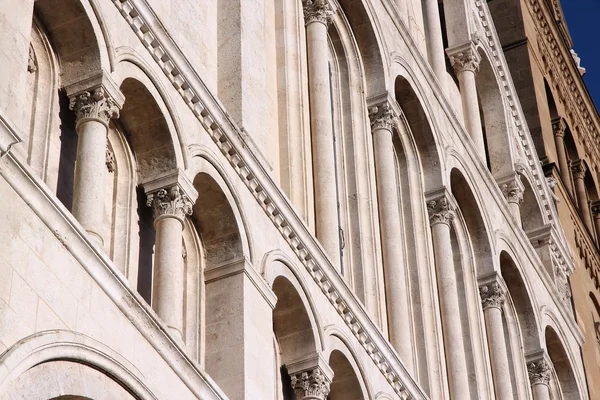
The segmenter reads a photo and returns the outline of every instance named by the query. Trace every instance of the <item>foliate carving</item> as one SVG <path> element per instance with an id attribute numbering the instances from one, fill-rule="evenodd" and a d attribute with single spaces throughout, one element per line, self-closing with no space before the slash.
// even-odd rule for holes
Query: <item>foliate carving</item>
<path id="1" fill-rule="evenodd" d="M 524 189 L 519 177 L 516 178 L 509 182 L 502 184 L 500 188 L 503 194 L 509 203 L 514 203 L 519 204 L 523 201 L 523 197 Z"/>
<path id="2" fill-rule="evenodd" d="M 445 197 L 443 197 L 436 200 L 430 201 L 427 204 L 427 208 L 429 216 L 430 224 L 433 225 L 440 223 L 443 223 L 449 225 L 452 220 L 453 216 L 453 211 L 448 201 Z"/>
<path id="3" fill-rule="evenodd" d="M 531 385 L 541 384 L 548 385 L 550 380 L 550 368 L 547 362 L 543 359 L 535 362 L 531 362 L 527 364 L 528 374 Z"/>
<path id="4" fill-rule="evenodd" d="M 552 126 L 553 132 L 556 137 L 564 137 L 565 135 L 566 130 L 567 126 L 565 121 L 561 118 L 557 118 L 552 121 Z"/>
<path id="5" fill-rule="evenodd" d="M 148 194 L 146 205 L 153 208 L 154 218 L 165 215 L 171 215 L 182 219 L 187 215 L 191 215 L 193 203 L 188 196 L 181 192 L 180 188 L 175 185 L 168 189 L 161 189 L 153 193 Z"/>
<path id="6" fill-rule="evenodd" d="M 29 49 L 28 61 L 27 70 L 28 72 L 32 73 L 36 72 L 38 68 L 37 65 L 37 60 L 32 46 L 30 46 Z"/>
<path id="7" fill-rule="evenodd" d="M 330 392 L 330 383 L 328 378 L 320 369 L 316 368 L 309 371 L 300 372 L 291 376 L 291 383 L 292 387 L 295 391 L 297 399 L 300 400 L 306 397 L 317 398 L 325 400 Z"/>
<path id="8" fill-rule="evenodd" d="M 307 25 L 312 22 L 320 22 L 326 25 L 330 23 L 332 19 L 333 11 L 330 6 L 326 1 L 322 0 L 303 0 L 303 9 L 304 13 L 305 23 Z"/>
<path id="9" fill-rule="evenodd" d="M 105 163 L 107 168 L 110 173 L 113 173 L 116 169 L 116 165 L 114 155 L 114 153 L 107 146 L 106 151 L 106 156 Z"/>
<path id="10" fill-rule="evenodd" d="M 98 119 L 107 124 L 111 118 L 118 118 L 119 114 L 119 109 L 116 103 L 106 92 L 103 88 L 99 87 L 90 92 L 91 91 L 85 91 L 71 97 L 70 100 L 69 109 L 74 111 L 76 114 L 78 122 L 89 118 L 94 119 Z"/>
<path id="11" fill-rule="evenodd" d="M 482 302 L 482 305 L 484 310 L 490 307 L 501 308 L 505 300 L 505 294 L 501 286 L 496 282 L 491 282 L 493 283 L 486 284 L 479 287 L 479 291 Z"/>
<path id="12" fill-rule="evenodd" d="M 579 161 L 577 162 L 572 164 L 571 169 L 572 169 L 573 177 L 576 179 L 584 179 L 585 175 L 587 171 L 587 168 L 584 162 Z"/>
<path id="13" fill-rule="evenodd" d="M 392 130 L 394 123 L 395 115 L 393 111 L 388 103 L 383 104 L 378 106 L 374 106 L 369 109 L 369 116 L 371 123 L 371 130 L 381 129 Z"/>
<path id="14" fill-rule="evenodd" d="M 464 71 L 477 71 L 479 67 L 480 59 L 473 49 L 467 49 L 467 50 L 454 54 L 450 56 L 450 62 L 454 70 L 457 75 Z"/>

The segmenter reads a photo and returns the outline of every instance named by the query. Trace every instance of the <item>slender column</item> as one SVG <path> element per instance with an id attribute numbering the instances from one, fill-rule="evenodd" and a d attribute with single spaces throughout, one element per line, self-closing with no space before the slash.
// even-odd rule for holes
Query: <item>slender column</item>
<path id="1" fill-rule="evenodd" d="M 528 374 L 533 395 L 533 400 L 550 400 L 549 382 L 550 380 L 550 368 L 547 362 L 543 359 L 535 362 L 530 362 L 527 364 Z"/>
<path id="2" fill-rule="evenodd" d="M 104 223 L 104 207 L 105 171 L 108 124 L 110 119 L 118 117 L 119 109 L 114 101 L 102 87 L 98 87 L 89 91 L 80 92 L 70 97 L 70 109 L 74 111 L 77 119 L 76 128 L 78 135 L 77 158 L 74 181 L 73 205 L 72 210 L 75 217 L 97 243 L 102 247 L 104 243 L 101 228 Z"/>
<path id="3" fill-rule="evenodd" d="M 573 196 L 573 184 L 571 178 L 570 169 L 568 163 L 564 138 L 567 127 L 565 121 L 561 118 L 557 118 L 552 121 L 552 126 L 557 154 L 559 170 L 560 175 L 562 180 L 570 195 Z"/>
<path id="4" fill-rule="evenodd" d="M 392 127 L 397 120 L 389 104 L 386 102 L 378 106 L 372 107 L 369 111 L 374 144 L 375 166 L 384 268 L 385 280 L 386 300 L 390 341 L 399 354 L 407 369 L 413 372 L 413 351 L 409 302 L 409 293 L 406 272 L 403 267 L 406 263 L 402 246 L 402 233 L 400 213 L 399 208 L 398 183 L 396 175 L 396 163 L 392 138 Z"/>
<path id="5" fill-rule="evenodd" d="M 591 203 L 591 212 L 593 217 L 594 225 L 596 231 L 596 235 L 599 241 L 600 239 L 600 200 L 596 200 Z"/>
<path id="6" fill-rule="evenodd" d="M 482 302 L 492 369 L 493 379 L 496 399 L 501 400 L 506 400 L 513 399 L 513 395 L 508 360 L 502 317 L 502 306 L 505 300 L 505 291 L 498 282 L 491 282 L 480 286 L 479 290 Z"/>
<path id="7" fill-rule="evenodd" d="M 520 206 L 523 200 L 524 186 L 518 174 L 515 174 L 514 177 L 506 181 L 500 185 L 501 190 L 507 201 L 512 215 L 519 225 L 521 225 L 521 221 Z"/>
<path id="8" fill-rule="evenodd" d="M 475 74 L 479 67 L 480 57 L 472 43 L 446 50 L 450 57 L 450 62 L 454 69 L 459 81 L 465 126 L 471 138 L 480 157 L 485 161 L 486 157 L 486 153 L 480 114 L 478 98 L 476 85 Z"/>
<path id="9" fill-rule="evenodd" d="M 338 217 L 338 201 L 336 187 L 336 172 L 334 158 L 333 124 L 332 119 L 330 85 L 328 58 L 327 27 L 331 20 L 332 10 L 328 3 L 315 0 L 304 0 L 303 5 L 306 28 L 307 53 L 309 80 L 309 92 L 312 139 L 316 218 L 316 235 L 336 267 L 340 267 L 340 237 Z"/>
<path id="10" fill-rule="evenodd" d="M 189 185 L 183 186 L 176 181 L 172 183 L 172 179 L 165 179 L 168 183 L 161 187 L 156 188 L 161 182 L 154 181 L 144 185 L 147 195 L 147 206 L 152 207 L 154 216 L 154 225 L 156 233 L 153 280 L 152 307 L 177 339 L 182 340 L 183 336 L 184 281 L 184 273 L 182 249 L 182 241 L 183 225 L 186 215 L 191 215 L 193 202 L 183 189 Z M 181 172 L 177 175 L 169 178 L 181 178 Z M 196 192 L 188 189 L 188 194 Z"/>
<path id="11" fill-rule="evenodd" d="M 438 0 L 425 0 L 423 3 L 425 26 L 427 42 L 428 59 L 433 71 L 442 87 L 444 87 L 445 83 L 446 69 L 444 49 L 442 37 L 442 33 L 439 10 Z"/>
<path id="12" fill-rule="evenodd" d="M 427 203 L 431 227 L 438 284 L 438 288 L 440 296 L 440 307 L 448 375 L 450 398 L 456 400 L 470 397 L 470 393 L 467 366 L 464 350 L 463 336 L 458 294 L 450 232 L 450 224 L 453 217 L 453 211 L 445 194 Z"/>
<path id="13" fill-rule="evenodd" d="M 591 215 L 587 193 L 585 185 L 585 175 L 587 171 L 586 164 L 581 159 L 572 164 L 572 170 L 575 183 L 575 188 L 578 206 L 584 223 L 591 234 L 593 234 L 594 228 Z"/>

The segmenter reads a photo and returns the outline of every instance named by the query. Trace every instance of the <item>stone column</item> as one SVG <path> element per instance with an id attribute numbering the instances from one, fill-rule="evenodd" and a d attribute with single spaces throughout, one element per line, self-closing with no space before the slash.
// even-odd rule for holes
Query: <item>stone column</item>
<path id="1" fill-rule="evenodd" d="M 533 396 L 533 400 L 550 400 L 549 382 L 550 380 L 550 368 L 548 364 L 543 358 L 538 361 L 527 363 L 528 374 L 531 386 Z"/>
<path id="2" fill-rule="evenodd" d="M 326 362 L 320 355 L 296 362 L 287 366 L 289 374 L 291 378 L 291 385 L 295 392 L 297 400 L 326 400 L 330 392 L 330 388 L 333 377 L 333 372 Z"/>
<path id="3" fill-rule="evenodd" d="M 483 309 L 490 355 L 493 379 L 496 399 L 501 400 L 506 400 L 513 399 L 513 393 L 512 389 L 504 331 L 502 316 L 502 306 L 505 300 L 505 290 L 496 280 L 480 285 L 479 290 Z"/>
<path id="4" fill-rule="evenodd" d="M 101 247 L 105 244 L 102 235 L 102 228 L 104 224 L 104 208 L 106 156 L 108 124 L 110 119 L 119 117 L 119 107 L 103 86 L 99 86 L 95 88 L 79 92 L 70 96 L 70 103 L 69 108 L 75 112 L 77 121 L 76 128 L 78 139 L 74 183 L 72 213 L 86 231 L 90 234 L 92 239 Z"/>
<path id="5" fill-rule="evenodd" d="M 396 171 L 396 162 L 392 138 L 393 134 L 392 127 L 397 121 L 389 103 L 385 103 L 372 107 L 369 111 L 374 146 L 375 166 L 383 257 L 386 301 L 390 341 L 400 356 L 408 371 L 413 372 L 413 351 L 409 302 L 409 293 L 405 267 L 404 250 L 402 246 L 402 232 Z"/>
<path id="6" fill-rule="evenodd" d="M 519 175 L 516 174 L 507 180 L 500 184 L 501 190 L 507 201 L 512 215 L 519 225 L 521 225 L 521 221 L 520 206 L 523 200 L 524 186 Z"/>
<path id="7" fill-rule="evenodd" d="M 585 176 L 587 171 L 587 167 L 583 160 L 578 160 L 572 164 L 572 169 L 575 186 L 575 189 L 577 201 L 583 222 L 593 237 L 594 227 L 592 220 L 588 197 L 585 184 Z"/>
<path id="8" fill-rule="evenodd" d="M 147 195 L 147 206 L 153 207 L 154 225 L 156 233 L 152 297 L 152 307 L 167 326 L 173 336 L 179 340 L 183 340 L 184 276 L 182 237 L 185 216 L 192 214 L 193 200 L 197 194 L 192 185 L 180 170 L 174 173 L 142 184 Z"/>
<path id="9" fill-rule="evenodd" d="M 600 200 L 596 200 L 591 203 L 591 213 L 593 217 L 594 224 L 596 236 L 600 241 Z"/>
<path id="10" fill-rule="evenodd" d="M 432 69 L 444 91 L 445 88 L 446 67 L 441 25 L 439 10 L 438 0 L 425 0 L 423 3 L 425 30 L 427 41 L 427 45 L 428 59 Z"/>
<path id="11" fill-rule="evenodd" d="M 336 183 L 336 168 L 334 160 L 334 148 L 328 53 L 327 27 L 331 20 L 332 10 L 328 3 L 321 0 L 304 0 L 303 5 L 306 28 L 307 56 L 308 65 L 310 112 L 313 156 L 313 165 L 316 217 L 316 234 L 335 267 L 340 268 L 340 237 L 338 215 L 338 201 Z"/>
<path id="12" fill-rule="evenodd" d="M 463 336 L 455 271 L 453 251 L 451 243 L 450 226 L 453 215 L 453 210 L 448 200 L 448 195 L 444 193 L 440 196 L 432 199 L 427 203 L 432 235 L 440 301 L 440 306 L 448 377 L 450 398 L 454 400 L 468 398 L 470 393 L 467 366 L 464 350 Z"/>
<path id="13" fill-rule="evenodd" d="M 447 50 L 452 65 L 459 81 L 464 119 L 465 126 L 475 146 L 477 153 L 485 163 L 486 157 L 486 152 L 480 115 L 478 97 L 476 85 L 475 74 L 478 69 L 480 61 L 480 57 L 473 43 L 469 42 L 467 44 L 455 47 Z"/>
<path id="14" fill-rule="evenodd" d="M 571 178 L 570 168 L 569 168 L 564 139 L 566 128 L 567 127 L 565 121 L 560 117 L 552 120 L 552 126 L 557 154 L 559 172 L 562 180 L 570 195 L 573 197 L 573 184 Z"/>

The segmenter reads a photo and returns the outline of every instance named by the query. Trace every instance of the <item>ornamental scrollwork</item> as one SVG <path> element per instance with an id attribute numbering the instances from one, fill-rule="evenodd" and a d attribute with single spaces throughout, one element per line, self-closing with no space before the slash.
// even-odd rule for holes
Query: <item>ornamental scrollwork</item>
<path id="1" fill-rule="evenodd" d="M 96 119 L 100 120 L 106 124 L 113 118 L 119 118 L 119 109 L 116 103 L 103 88 L 99 87 L 91 91 L 85 91 L 75 95 L 70 98 L 69 109 L 76 113 L 77 121 L 79 122 L 86 119 Z"/>
<path id="2" fill-rule="evenodd" d="M 548 385 L 550 380 L 550 368 L 547 362 L 543 359 L 535 362 L 531 362 L 527 364 L 528 374 L 531 385 L 540 384 Z"/>
<path id="3" fill-rule="evenodd" d="M 369 116 L 371 123 L 371 128 L 373 131 L 377 129 L 385 129 L 391 131 L 394 125 L 395 118 L 395 114 L 388 103 L 383 104 L 378 106 L 374 106 L 369 109 Z"/>
<path id="4" fill-rule="evenodd" d="M 330 5 L 326 1 L 320 0 L 303 0 L 303 9 L 304 13 L 305 23 L 307 25 L 312 22 L 320 22 L 326 25 L 330 24 L 332 19 L 333 11 Z"/>
<path id="5" fill-rule="evenodd" d="M 186 215 L 191 215 L 193 204 L 189 197 L 182 192 L 179 187 L 175 185 L 168 189 L 161 189 L 153 193 L 148 194 L 146 205 L 153 208 L 154 219 L 165 215 L 171 215 L 183 220 Z"/>
<path id="6" fill-rule="evenodd" d="M 300 372 L 292 375 L 291 378 L 291 383 L 292 387 L 295 391 L 298 400 L 304 399 L 305 397 L 316 398 L 324 400 L 326 399 L 330 391 L 330 383 L 328 377 L 318 368 L 312 369 L 314 370 Z"/>
<path id="7" fill-rule="evenodd" d="M 464 71 L 469 71 L 476 72 L 479 68 L 480 59 L 473 49 L 469 49 L 452 55 L 450 57 L 450 62 L 454 70 L 457 75 Z"/>
<path id="8" fill-rule="evenodd" d="M 429 201 L 427 204 L 427 209 L 429 216 L 429 220 L 431 225 L 442 223 L 449 225 L 453 218 L 453 210 L 445 196 L 436 200 Z"/>
<path id="9" fill-rule="evenodd" d="M 493 283 L 486 284 L 479 287 L 479 291 L 482 303 L 483 308 L 484 310 L 491 307 L 501 308 L 505 300 L 505 294 L 500 284 L 496 282 L 491 282 Z"/>

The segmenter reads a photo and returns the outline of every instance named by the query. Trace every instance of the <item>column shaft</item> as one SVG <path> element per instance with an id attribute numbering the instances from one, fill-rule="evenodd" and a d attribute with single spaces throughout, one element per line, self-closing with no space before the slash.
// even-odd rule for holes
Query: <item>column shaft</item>
<path id="1" fill-rule="evenodd" d="M 184 278 L 182 251 L 182 239 L 183 225 L 181 220 L 173 215 L 163 215 L 156 218 L 154 225 L 156 232 L 152 304 L 154 309 L 167 326 L 177 338 L 183 339 L 183 312 Z"/>
<path id="2" fill-rule="evenodd" d="M 432 69 L 438 80 L 441 86 L 445 89 L 445 83 L 446 69 L 444 49 L 442 38 L 442 31 L 439 11 L 438 0 L 425 0 L 423 3 L 425 26 L 427 42 L 428 59 Z"/>
<path id="3" fill-rule="evenodd" d="M 430 216 L 432 235 L 440 301 L 441 316 L 444 339 L 444 344 L 449 385 L 450 399 L 455 400 L 468 398 L 470 393 L 466 359 L 465 355 L 457 285 L 454 265 L 454 261 L 449 224 L 452 217 L 445 199 L 428 202 L 428 209 Z"/>
<path id="4" fill-rule="evenodd" d="M 533 385 L 532 386 L 533 400 L 551 400 L 550 395 L 549 388 L 547 384 L 538 383 Z"/>
<path id="5" fill-rule="evenodd" d="M 458 73 L 458 77 L 461 95 L 465 124 L 467 130 L 475 146 L 477 152 L 485 163 L 486 153 L 480 114 L 479 107 L 475 76 L 475 70 L 465 69 Z"/>
<path id="6" fill-rule="evenodd" d="M 573 186 L 571 178 L 570 168 L 569 168 L 564 140 L 564 130 L 562 134 L 558 134 L 555 130 L 555 135 L 554 135 L 558 161 L 559 170 L 561 178 L 570 195 L 573 196 Z"/>
<path id="7" fill-rule="evenodd" d="M 384 267 L 387 312 L 390 341 L 399 354 L 404 364 L 409 371 L 413 372 L 413 347 L 412 342 L 408 284 L 404 266 L 406 262 L 404 256 L 401 221 L 399 207 L 398 184 L 396 177 L 396 163 L 393 148 L 390 113 L 384 116 L 386 110 L 378 112 L 378 107 L 373 107 L 370 112 L 374 112 L 372 118 L 376 177 Z"/>
<path id="8" fill-rule="evenodd" d="M 77 126 L 78 139 L 73 198 L 73 215 L 99 245 L 103 246 L 102 228 L 104 221 L 105 166 L 106 154 L 107 128 L 103 122 L 95 119 L 87 119 L 79 122 Z"/>
<path id="9" fill-rule="evenodd" d="M 338 215 L 338 203 L 336 183 L 336 171 L 334 159 L 334 151 L 332 112 L 329 75 L 327 34 L 328 8 L 323 6 L 319 7 L 315 1 L 309 8 L 311 12 L 320 12 L 321 14 L 309 14 L 305 5 L 307 52 L 309 81 L 309 92 L 311 123 L 316 217 L 316 235 L 336 267 L 340 267 L 340 237 Z"/>
<path id="10" fill-rule="evenodd" d="M 500 308 L 492 307 L 487 307 L 484 311 L 484 315 L 493 376 L 494 387 L 497 400 L 508 400 L 513 399 L 511 380 L 508 362 L 508 358 L 502 319 L 502 312 Z"/>
<path id="11" fill-rule="evenodd" d="M 551 398 L 549 388 L 549 383 L 551 374 L 548 362 L 542 357 L 533 362 L 527 363 L 528 374 L 533 396 L 533 400 L 550 400 Z"/>
<path id="12" fill-rule="evenodd" d="M 593 237 L 594 227 L 591 215 L 585 183 L 583 174 L 577 174 L 575 178 L 575 190 L 576 188 L 577 201 L 582 218 L 585 225 Z"/>

